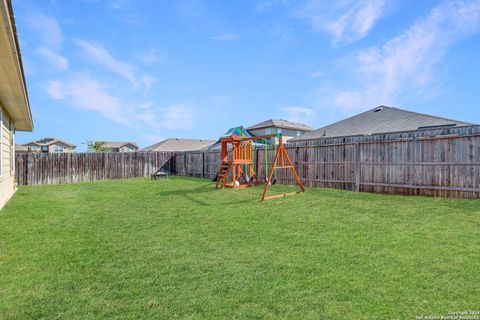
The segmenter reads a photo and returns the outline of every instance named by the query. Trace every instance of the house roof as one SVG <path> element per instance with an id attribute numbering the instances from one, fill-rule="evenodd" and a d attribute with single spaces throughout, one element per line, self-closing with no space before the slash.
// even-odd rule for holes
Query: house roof
<path id="1" fill-rule="evenodd" d="M 215 143 L 215 140 L 191 139 L 170 138 L 157 143 L 152 145 L 145 148 L 141 149 L 141 151 L 190 151 L 202 149 Z"/>
<path id="2" fill-rule="evenodd" d="M 138 149 L 138 147 L 136 143 L 134 142 L 123 142 L 105 141 L 101 141 L 103 142 L 103 146 L 107 148 L 121 148 L 127 145 L 131 145 Z"/>
<path id="3" fill-rule="evenodd" d="M 25 80 L 22 61 L 11 0 L 0 1 L 0 58 L 0 68 L 2 71 L 0 78 L 0 104 L 5 109 L 12 121 L 17 131 L 33 131 L 33 123 L 32 118 Z"/>
<path id="4" fill-rule="evenodd" d="M 268 119 L 268 120 L 258 123 L 247 128 L 247 130 L 251 130 L 272 127 L 297 130 L 306 131 L 310 131 L 314 130 L 313 128 L 304 124 L 299 123 L 281 119 Z"/>
<path id="5" fill-rule="evenodd" d="M 70 147 L 75 147 L 77 146 L 55 138 L 51 137 L 47 137 L 34 141 L 33 141 L 23 144 L 23 146 L 27 146 L 33 144 L 37 145 L 38 146 L 48 146 L 59 143 Z"/>
<path id="6" fill-rule="evenodd" d="M 472 125 L 471 123 L 443 118 L 400 109 L 392 107 L 380 106 L 365 112 L 318 129 L 314 131 L 306 133 L 299 137 L 289 140 L 296 141 L 316 139 L 347 136 L 368 135 L 382 133 L 400 132 L 442 127 L 465 126 Z"/>

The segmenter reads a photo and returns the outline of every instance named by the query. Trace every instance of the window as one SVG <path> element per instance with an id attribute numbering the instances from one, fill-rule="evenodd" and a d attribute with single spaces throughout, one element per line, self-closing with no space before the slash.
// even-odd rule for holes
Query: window
<path id="1" fill-rule="evenodd" d="M 296 134 L 297 137 L 301 136 L 302 132 L 301 134 L 301 131 L 297 130 L 296 133 Z"/>
<path id="2" fill-rule="evenodd" d="M 49 149 L 48 151 L 48 146 L 42 146 L 41 149 L 42 152 L 44 152 L 48 153 Z"/>
<path id="3" fill-rule="evenodd" d="M 268 128 L 266 129 L 265 130 L 265 134 L 267 134 L 267 135 L 272 133 L 272 128 Z"/>
<path id="4" fill-rule="evenodd" d="M 282 128 L 277 128 L 277 134 L 281 134 L 282 132 Z"/>
<path id="5" fill-rule="evenodd" d="M 64 152 L 64 148 L 63 146 L 55 145 L 54 150 L 54 152 L 58 153 L 62 153 Z"/>

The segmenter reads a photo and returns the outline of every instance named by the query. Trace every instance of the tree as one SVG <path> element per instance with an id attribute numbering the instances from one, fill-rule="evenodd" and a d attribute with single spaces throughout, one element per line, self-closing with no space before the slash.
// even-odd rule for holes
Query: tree
<path id="1" fill-rule="evenodd" d="M 88 152 L 106 152 L 110 150 L 106 147 L 105 146 L 105 142 L 101 141 L 94 141 L 90 140 L 83 143 L 87 145 L 87 148 Z"/>

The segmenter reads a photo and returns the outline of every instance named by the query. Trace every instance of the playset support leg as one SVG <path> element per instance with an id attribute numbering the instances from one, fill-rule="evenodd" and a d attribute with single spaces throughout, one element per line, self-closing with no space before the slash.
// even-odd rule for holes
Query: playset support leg
<path id="1" fill-rule="evenodd" d="M 267 181 L 262 196 L 262 201 L 267 200 L 273 199 L 286 196 L 294 195 L 305 191 L 303 185 L 296 172 L 289 158 L 288 154 L 283 146 L 282 142 L 280 142 L 280 145 L 276 153 Z M 286 193 L 278 195 L 268 196 L 267 198 L 266 194 L 272 178 L 273 173 L 277 165 L 277 162 L 280 157 L 280 161 L 281 167 L 279 168 L 290 168 L 295 178 L 297 185 L 301 190 L 297 192 Z M 284 166 L 286 160 L 289 166 Z"/>

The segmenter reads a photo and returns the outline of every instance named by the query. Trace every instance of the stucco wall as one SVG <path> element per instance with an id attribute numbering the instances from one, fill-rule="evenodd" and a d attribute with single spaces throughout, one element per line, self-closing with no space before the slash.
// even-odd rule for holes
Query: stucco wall
<path id="1" fill-rule="evenodd" d="M 11 166 L 12 160 L 12 152 L 14 144 L 10 130 L 10 120 L 8 116 L 5 112 L 5 109 L 0 111 L 2 113 L 1 118 L 2 118 L 0 131 L 1 135 L 1 146 L 0 155 L 1 159 L 0 172 L 0 209 L 8 201 L 15 191 L 15 177 L 14 166 Z"/>

